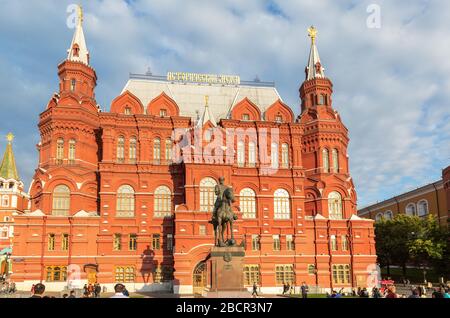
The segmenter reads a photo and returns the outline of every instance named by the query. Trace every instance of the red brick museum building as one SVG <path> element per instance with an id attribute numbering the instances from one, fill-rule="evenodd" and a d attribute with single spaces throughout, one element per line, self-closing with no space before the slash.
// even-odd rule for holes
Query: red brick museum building
<path id="1" fill-rule="evenodd" d="M 336 289 L 367 286 L 376 258 L 373 221 L 357 217 L 357 197 L 349 171 L 348 132 L 336 110 L 332 106 L 332 82 L 325 76 L 315 42 L 315 29 L 310 29 L 311 45 L 305 80 L 299 88 L 301 103 L 300 115 L 296 118 L 292 109 L 282 101 L 273 83 L 240 81 L 239 77 L 180 73 L 169 73 L 167 77 L 148 74 L 131 76 L 120 95 L 113 100 L 109 112 L 102 112 L 95 99 L 96 73 L 91 65 L 80 18 L 66 59 L 58 65 L 59 91 L 53 95 L 39 118 L 40 141 L 38 145 L 39 162 L 30 187 L 30 208 L 15 216 L 12 264 L 12 278 L 19 289 L 29 290 L 32 284 L 41 281 L 51 290 L 62 291 L 68 284 L 70 288 L 96 281 L 110 290 L 116 282 L 124 282 L 130 291 L 165 291 L 183 294 L 202 293 L 208 286 L 208 271 L 205 265 L 214 241 L 212 226 L 209 222 L 215 198 L 214 187 L 222 175 L 233 189 L 236 199 L 234 209 L 238 217 L 234 229 L 236 240 L 245 246 L 244 284 L 250 288 L 256 281 L 263 293 L 279 293 L 284 282 L 299 285 L 304 281 L 311 286 Z"/>

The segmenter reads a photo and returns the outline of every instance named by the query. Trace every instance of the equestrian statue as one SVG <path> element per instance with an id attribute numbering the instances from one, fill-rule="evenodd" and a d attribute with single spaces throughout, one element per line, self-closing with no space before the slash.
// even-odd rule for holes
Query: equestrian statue
<path id="1" fill-rule="evenodd" d="M 223 247 L 226 246 L 235 246 L 236 242 L 234 238 L 233 227 L 233 222 L 237 220 L 237 216 L 232 210 L 232 205 L 235 201 L 233 190 L 231 187 L 225 185 L 224 182 L 225 181 L 224 177 L 219 177 L 219 184 L 215 186 L 216 201 L 215 201 L 212 218 L 209 223 L 213 224 L 215 237 L 215 246 Z M 227 229 L 227 224 L 230 234 L 230 238 L 225 239 L 224 234 Z"/>

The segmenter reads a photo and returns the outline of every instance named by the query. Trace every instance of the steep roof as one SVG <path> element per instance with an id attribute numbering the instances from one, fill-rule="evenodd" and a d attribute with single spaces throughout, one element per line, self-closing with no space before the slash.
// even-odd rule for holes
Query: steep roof
<path id="1" fill-rule="evenodd" d="M 71 61 L 80 62 L 85 63 L 83 64 L 89 65 L 89 52 L 87 48 L 82 25 L 83 21 L 83 12 L 81 6 L 78 6 L 78 15 L 77 22 L 74 35 L 72 40 L 71 45 L 68 51 L 68 55 L 67 60 Z"/>
<path id="2" fill-rule="evenodd" d="M 309 36 L 311 37 L 311 46 L 310 53 L 308 61 L 308 64 L 306 68 L 306 80 L 309 80 L 315 78 L 321 78 L 325 77 L 324 73 L 324 69 L 322 66 L 316 43 L 317 30 L 312 26 L 308 29 Z"/>
<path id="3" fill-rule="evenodd" d="M 6 148 L 0 167 L 0 177 L 7 180 L 10 179 L 19 180 L 19 176 L 17 172 L 16 164 L 14 155 L 12 147 L 12 142 L 14 137 L 12 133 L 8 133 L 7 138 L 8 142 Z"/>

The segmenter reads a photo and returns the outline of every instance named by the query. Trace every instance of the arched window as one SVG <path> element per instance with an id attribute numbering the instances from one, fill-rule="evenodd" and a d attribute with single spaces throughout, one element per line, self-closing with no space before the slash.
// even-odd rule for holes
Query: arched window
<path id="1" fill-rule="evenodd" d="M 249 167 L 255 167 L 256 165 L 256 146 L 255 142 L 249 142 L 248 147 L 248 163 Z"/>
<path id="2" fill-rule="evenodd" d="M 275 191 L 274 196 L 274 218 L 277 219 L 290 219 L 290 206 L 289 195 L 288 191 L 287 191 L 283 189 L 279 189 Z"/>
<path id="3" fill-rule="evenodd" d="M 271 165 L 273 169 L 277 169 L 279 167 L 278 152 L 278 144 L 276 143 L 272 143 L 271 146 Z"/>
<path id="4" fill-rule="evenodd" d="M 130 107 L 125 107 L 124 112 L 125 115 L 131 115 L 132 113 L 132 111 Z"/>
<path id="5" fill-rule="evenodd" d="M 64 153 L 64 140 L 63 138 L 59 138 L 57 139 L 57 143 L 56 156 L 57 164 L 61 164 L 63 163 Z"/>
<path id="6" fill-rule="evenodd" d="M 153 157 L 154 163 L 155 165 L 159 165 L 161 162 L 161 142 L 160 138 L 155 138 L 153 144 Z"/>
<path id="7" fill-rule="evenodd" d="M 171 199 L 171 191 L 168 187 L 164 186 L 160 186 L 155 190 L 154 199 L 154 216 L 157 217 L 170 217 L 171 215 L 172 210 Z"/>
<path id="8" fill-rule="evenodd" d="M 53 194 L 52 215 L 57 216 L 67 216 L 69 215 L 70 205 L 70 188 L 65 185 L 59 185 L 54 189 Z"/>
<path id="9" fill-rule="evenodd" d="M 237 163 L 239 167 L 243 167 L 245 164 L 245 145 L 243 141 L 239 141 L 237 145 Z"/>
<path id="10" fill-rule="evenodd" d="M 166 163 L 171 163 L 172 159 L 172 140 L 170 139 L 166 139 L 165 144 L 165 160 L 168 162 Z"/>
<path id="11" fill-rule="evenodd" d="M 135 137 L 131 137 L 130 139 L 129 146 L 129 157 L 130 163 L 135 163 L 136 161 L 137 156 L 136 152 L 137 146 L 137 141 Z"/>
<path id="12" fill-rule="evenodd" d="M 414 216 L 417 215 L 416 208 L 415 204 L 414 203 L 410 203 L 406 206 L 405 211 L 406 215 L 410 216 Z"/>
<path id="13" fill-rule="evenodd" d="M 333 191 L 328 196 L 328 202 L 329 218 L 332 219 L 341 219 L 343 218 L 342 207 L 342 199 L 340 193 Z"/>
<path id="14" fill-rule="evenodd" d="M 217 184 L 215 180 L 212 178 L 207 177 L 207 178 L 202 179 L 200 183 L 200 211 L 203 212 L 212 212 L 213 210 L 215 199 L 215 194 L 214 189 Z"/>
<path id="15" fill-rule="evenodd" d="M 329 152 L 326 148 L 322 150 L 322 154 L 323 168 L 324 172 L 327 173 L 329 172 Z"/>
<path id="16" fill-rule="evenodd" d="M 69 140 L 69 156 L 68 154 L 69 163 L 71 164 L 75 163 L 75 157 L 76 141 L 74 139 L 70 139 L 72 140 Z"/>
<path id="17" fill-rule="evenodd" d="M 282 146 L 282 167 L 285 168 L 289 168 L 289 145 L 287 143 L 283 143 Z"/>
<path id="18" fill-rule="evenodd" d="M 334 173 L 338 173 L 339 171 L 339 166 L 338 151 L 337 149 L 333 149 L 332 152 L 333 167 L 333 171 Z"/>
<path id="19" fill-rule="evenodd" d="M 117 162 L 122 163 L 124 162 L 124 157 L 125 159 L 124 152 L 125 139 L 123 136 L 119 136 L 117 142 Z"/>
<path id="20" fill-rule="evenodd" d="M 417 205 L 418 207 L 417 211 L 417 215 L 420 217 L 424 216 L 428 214 L 428 202 L 425 200 L 420 200 Z"/>
<path id="21" fill-rule="evenodd" d="M 240 209 L 243 214 L 243 218 L 256 218 L 256 197 L 255 192 L 251 189 L 249 188 L 245 188 L 240 191 L 239 197 Z"/>
<path id="22" fill-rule="evenodd" d="M 384 214 L 384 218 L 388 220 L 391 220 L 393 218 L 393 214 L 392 211 L 388 210 L 390 211 L 386 211 Z"/>
<path id="23" fill-rule="evenodd" d="M 381 221 L 383 218 L 383 212 L 382 214 L 381 212 L 377 214 L 375 218 L 376 221 Z"/>
<path id="24" fill-rule="evenodd" d="M 135 206 L 135 197 L 134 190 L 131 186 L 127 185 L 123 185 L 118 189 L 117 194 L 117 205 L 116 216 L 121 217 L 132 217 L 134 216 Z"/>

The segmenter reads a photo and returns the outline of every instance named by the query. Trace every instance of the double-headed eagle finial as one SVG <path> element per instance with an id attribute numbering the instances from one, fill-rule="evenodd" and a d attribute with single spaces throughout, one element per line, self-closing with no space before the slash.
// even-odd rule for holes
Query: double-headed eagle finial
<path id="1" fill-rule="evenodd" d="M 311 36 L 311 40 L 314 45 L 317 34 L 317 30 L 314 26 L 310 26 L 312 27 L 308 28 L 308 34 L 310 38 Z"/>

